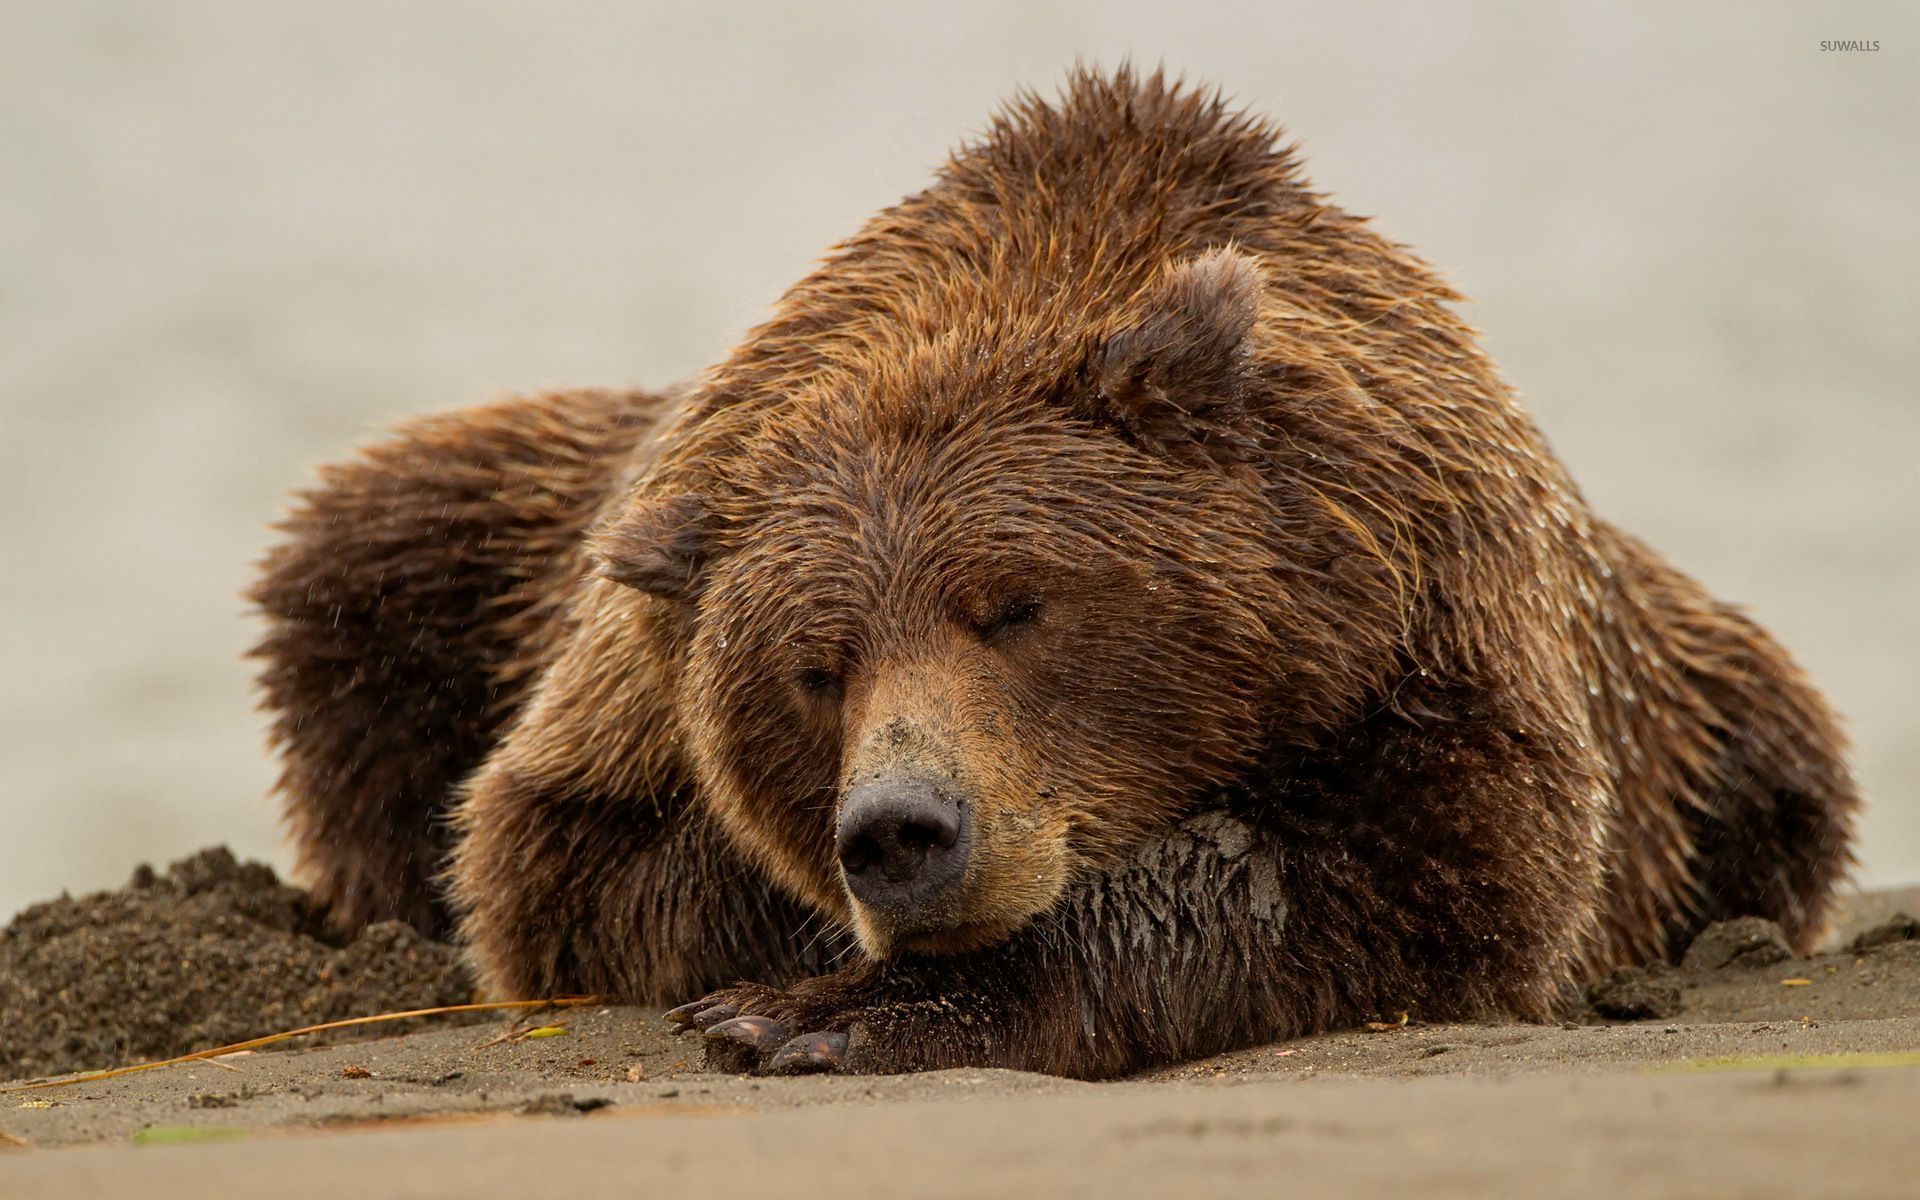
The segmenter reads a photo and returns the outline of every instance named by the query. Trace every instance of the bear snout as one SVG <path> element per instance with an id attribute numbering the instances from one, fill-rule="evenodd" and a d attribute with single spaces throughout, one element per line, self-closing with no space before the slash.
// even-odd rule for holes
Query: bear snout
<path id="1" fill-rule="evenodd" d="M 966 808 L 948 789 L 930 778 L 898 774 L 864 783 L 847 792 L 836 827 L 836 852 L 848 889 L 859 902 L 882 916 L 897 933 L 941 925 L 965 875 L 971 838 Z"/>

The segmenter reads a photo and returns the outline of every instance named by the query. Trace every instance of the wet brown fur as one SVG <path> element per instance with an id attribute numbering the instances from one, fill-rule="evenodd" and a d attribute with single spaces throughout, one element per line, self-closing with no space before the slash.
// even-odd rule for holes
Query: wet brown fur
<path id="1" fill-rule="evenodd" d="M 1022 97 L 921 192 L 868 222 L 683 399 L 573 392 L 428 420 L 328 476 L 305 498 L 255 595 L 273 627 L 261 651 L 304 872 L 345 924 L 395 915 L 438 929 L 449 912 L 431 880 L 452 841 L 451 902 L 490 988 L 516 994 L 587 991 L 672 1003 L 749 979 L 718 998 L 800 1030 L 854 1031 L 850 1062 L 863 1070 L 998 1063 L 1095 1077 L 1390 1013 L 1544 1016 L 1572 983 L 1617 965 L 1672 956 L 1705 921 L 1757 912 L 1807 947 L 1847 866 L 1855 799 L 1834 720 L 1797 666 L 1753 623 L 1592 514 L 1425 264 L 1307 188 L 1273 129 L 1203 93 L 1125 72 L 1076 75 L 1058 103 Z M 944 778 L 973 806 L 976 842 L 965 889 L 925 927 L 891 928 L 851 901 L 833 862 L 837 796 L 903 764 Z"/>

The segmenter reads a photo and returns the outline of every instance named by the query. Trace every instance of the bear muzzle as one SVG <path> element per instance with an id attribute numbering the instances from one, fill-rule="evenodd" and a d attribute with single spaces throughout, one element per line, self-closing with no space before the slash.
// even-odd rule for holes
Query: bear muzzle
<path id="1" fill-rule="evenodd" d="M 836 853 L 847 888 L 853 898 L 893 935 L 947 927 L 955 922 L 972 840 L 969 808 L 945 783 L 915 774 L 897 774 L 865 782 L 849 790 L 841 806 L 835 834 Z"/>

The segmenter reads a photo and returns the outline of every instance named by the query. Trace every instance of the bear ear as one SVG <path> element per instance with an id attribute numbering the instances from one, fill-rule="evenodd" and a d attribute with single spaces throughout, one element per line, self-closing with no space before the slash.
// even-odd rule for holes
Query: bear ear
<path id="1" fill-rule="evenodd" d="M 1111 424 L 1144 449 L 1185 461 L 1228 463 L 1250 459 L 1255 446 L 1246 419 L 1246 398 L 1254 370 L 1251 341 L 1263 288 L 1260 264 L 1251 255 L 1223 248 L 1173 265 L 1146 290 L 1128 323 L 1103 338 L 1090 358 L 1092 399 L 1097 418 Z"/>
<path id="2" fill-rule="evenodd" d="M 588 549 L 603 576 L 621 584 L 671 601 L 689 601 L 697 594 L 700 569 L 710 554 L 712 540 L 718 523 L 705 499 L 697 494 L 643 502 L 623 512 L 592 537 Z"/>

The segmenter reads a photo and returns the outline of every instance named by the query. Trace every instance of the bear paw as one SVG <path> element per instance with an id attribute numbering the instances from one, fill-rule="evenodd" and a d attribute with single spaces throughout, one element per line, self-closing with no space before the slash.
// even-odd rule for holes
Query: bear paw
<path id="1" fill-rule="evenodd" d="M 838 1021 L 803 1021 L 801 1012 L 791 1011 L 779 1017 L 762 1012 L 742 1013 L 745 1008 L 777 1009 L 794 1007 L 780 1004 L 777 992 L 743 997 L 736 988 L 669 1011 L 665 1016 L 682 1031 L 699 1030 L 703 1036 L 707 1069 L 724 1072 L 787 1075 L 840 1072 L 847 1069 L 849 1036 L 843 1029 L 823 1028 L 794 1034 L 793 1029 L 844 1024 Z"/>

